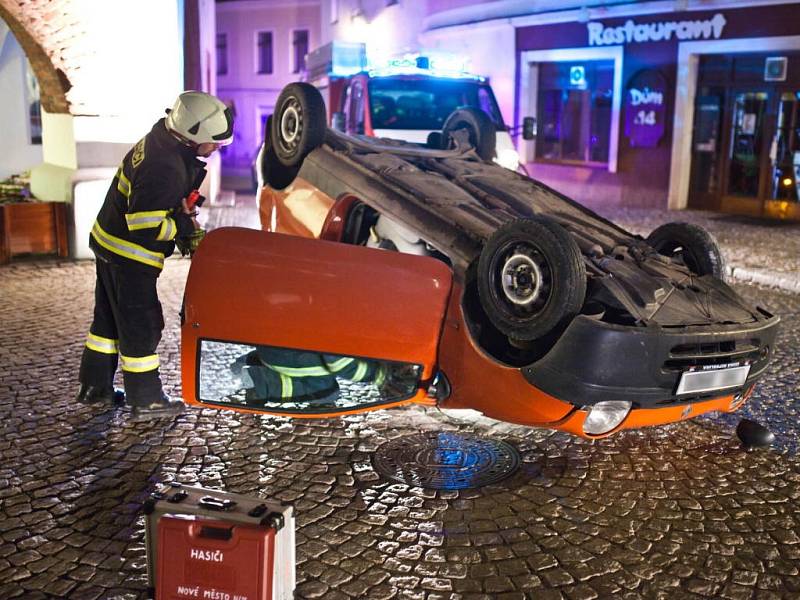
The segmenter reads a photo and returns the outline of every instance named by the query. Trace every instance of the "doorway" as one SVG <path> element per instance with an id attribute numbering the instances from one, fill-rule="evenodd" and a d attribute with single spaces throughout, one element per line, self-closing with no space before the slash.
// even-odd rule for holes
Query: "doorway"
<path id="1" fill-rule="evenodd" d="M 701 56 L 700 60 L 694 116 L 689 194 L 689 207 L 738 214 L 800 220 L 800 181 L 800 53 L 779 56 L 759 54 Z"/>

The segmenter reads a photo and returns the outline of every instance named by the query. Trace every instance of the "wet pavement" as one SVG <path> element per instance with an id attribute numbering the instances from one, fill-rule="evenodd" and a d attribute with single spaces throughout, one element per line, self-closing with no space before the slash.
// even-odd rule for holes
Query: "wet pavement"
<path id="1" fill-rule="evenodd" d="M 661 224 L 673 221 L 683 221 L 702 226 L 714 236 L 722 251 L 729 273 L 734 280 L 753 282 L 800 293 L 800 223 L 695 210 L 675 211 L 630 208 L 626 209 L 604 209 L 602 215 L 632 232 L 646 237 L 651 231 Z"/>
<path id="2" fill-rule="evenodd" d="M 471 413 L 412 407 L 326 420 L 291 420 L 194 409 L 170 422 L 132 423 L 127 409 L 98 409 L 72 404 L 77 368 L 91 312 L 94 264 L 43 260 L 0 267 L 0 584 L 0 598 L 145 598 L 146 579 L 141 504 L 157 483 L 177 481 L 283 500 L 294 505 L 297 516 L 298 598 L 460 598 L 464 599 L 569 598 L 800 598 L 800 462 L 797 452 L 800 345 L 800 296 L 741 284 L 736 289 L 783 315 L 783 327 L 769 375 L 741 412 L 767 423 L 779 436 L 775 450 L 744 452 L 732 437 L 738 416 L 710 417 L 589 442 L 560 433 L 500 423 Z M 521 469 L 509 479 L 475 490 L 434 491 L 383 480 L 370 462 L 379 445 L 411 435 L 438 430 L 477 435 L 514 444 L 521 456 Z M 170 258 L 159 283 L 167 324 L 160 352 L 167 392 L 180 395 L 178 310 L 189 260 Z"/>

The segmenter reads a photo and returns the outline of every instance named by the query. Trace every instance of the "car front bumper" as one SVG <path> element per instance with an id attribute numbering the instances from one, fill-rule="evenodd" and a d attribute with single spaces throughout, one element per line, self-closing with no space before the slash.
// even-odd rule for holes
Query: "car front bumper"
<path id="1" fill-rule="evenodd" d="M 634 409 L 656 409 L 703 402 L 733 394 L 752 385 L 764 372 L 771 356 L 780 318 L 767 314 L 760 321 L 747 325 L 723 325 L 674 328 L 652 327 L 634 327 L 610 324 L 581 314 L 573 320 L 547 355 L 535 363 L 521 369 L 525 378 L 539 389 L 578 408 L 587 407 L 602 401 L 617 400 L 630 401 Z M 683 373 L 692 369 L 731 366 L 738 364 L 751 366 L 743 386 L 708 391 L 701 394 L 676 394 Z"/>

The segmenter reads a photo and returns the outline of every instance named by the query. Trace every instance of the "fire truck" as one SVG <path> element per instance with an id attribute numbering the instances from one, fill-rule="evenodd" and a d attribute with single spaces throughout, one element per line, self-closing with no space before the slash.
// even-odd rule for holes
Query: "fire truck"
<path id="1" fill-rule="evenodd" d="M 329 124 L 334 129 L 350 134 L 392 138 L 414 143 L 429 144 L 429 135 L 440 133 L 447 118 L 456 108 L 470 107 L 480 109 L 490 118 L 496 130 L 495 162 L 512 170 L 518 169 L 519 159 L 489 82 L 486 78 L 466 72 L 464 61 L 445 55 L 408 55 L 368 66 L 364 44 L 333 42 L 314 50 L 307 57 L 308 80 L 322 92 L 328 111 Z"/>

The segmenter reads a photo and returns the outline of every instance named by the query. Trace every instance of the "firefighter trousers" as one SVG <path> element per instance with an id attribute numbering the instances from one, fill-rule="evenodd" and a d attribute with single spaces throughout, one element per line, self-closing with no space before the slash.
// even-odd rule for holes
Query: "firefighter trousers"
<path id="1" fill-rule="evenodd" d="M 161 398 L 161 382 L 159 374 L 159 360 L 156 351 L 164 325 L 162 309 L 157 294 L 157 275 L 134 267 L 112 263 L 97 256 L 94 317 L 83 353 L 79 376 L 81 384 L 102 387 L 113 385 L 113 380 L 119 361 L 122 369 L 127 403 L 132 406 L 145 405 Z"/>

